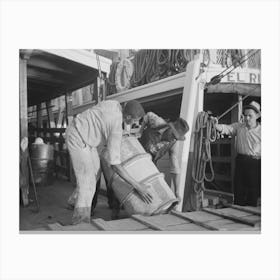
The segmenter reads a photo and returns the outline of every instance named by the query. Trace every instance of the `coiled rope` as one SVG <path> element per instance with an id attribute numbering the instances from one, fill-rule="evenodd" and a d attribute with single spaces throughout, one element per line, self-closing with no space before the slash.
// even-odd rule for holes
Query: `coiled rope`
<path id="1" fill-rule="evenodd" d="M 217 132 L 215 126 L 216 122 L 212 117 L 211 119 L 207 112 L 200 112 L 197 117 L 195 126 L 194 135 L 194 155 L 192 173 L 192 177 L 195 183 L 194 186 L 194 191 L 198 194 L 201 190 L 205 190 L 204 185 L 204 181 L 210 182 L 214 180 L 214 171 L 211 156 L 211 142 L 215 142 L 218 137 Z M 206 177 L 206 169 L 208 163 L 210 170 L 210 177 Z"/>
<path id="2" fill-rule="evenodd" d="M 201 51 L 197 49 L 143 49 L 136 52 L 132 60 L 134 66 L 134 70 L 130 80 L 130 87 L 133 88 L 139 86 L 183 72 L 190 61 L 194 59 L 194 56 Z M 237 67 L 242 65 L 249 58 L 257 52 L 255 52 L 251 55 L 254 50 L 244 56 L 241 50 L 233 49 L 229 50 L 222 50 L 219 63 L 228 68 L 219 75 L 213 77 L 208 85 L 218 83 L 224 76 L 228 74 Z M 116 72 L 119 62 L 114 62 L 111 66 L 109 77 L 107 80 L 107 96 L 117 92 L 115 81 Z M 204 61 L 206 60 L 210 61 L 210 57 L 209 50 L 204 50 Z M 229 62 L 231 62 L 231 66 L 229 66 Z"/>
<path id="3" fill-rule="evenodd" d="M 185 71 L 187 65 L 194 57 L 198 50 L 174 49 L 144 49 L 138 51 L 135 55 L 133 60 L 134 66 L 134 72 L 131 78 L 131 87 L 134 87 L 149 83 L 169 76 Z"/>

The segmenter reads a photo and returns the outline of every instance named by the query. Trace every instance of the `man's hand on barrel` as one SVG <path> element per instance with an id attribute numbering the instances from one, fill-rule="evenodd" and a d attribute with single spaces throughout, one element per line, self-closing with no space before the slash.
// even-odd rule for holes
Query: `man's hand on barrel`
<path id="1" fill-rule="evenodd" d="M 131 177 L 129 173 L 125 170 L 121 164 L 115 164 L 117 165 L 112 165 L 113 170 L 118 174 L 121 178 L 132 186 L 143 201 L 148 204 L 152 202 L 152 198 L 153 199 L 151 195 L 146 189 L 147 187 L 144 185 L 135 181 L 133 177 Z"/>
<path id="2" fill-rule="evenodd" d="M 140 197 L 144 202 L 148 204 L 151 203 L 152 203 L 152 199 L 153 199 L 152 195 L 145 189 L 147 187 L 144 185 L 142 186 L 141 184 L 137 184 L 137 186 L 134 186 L 135 190 Z"/>

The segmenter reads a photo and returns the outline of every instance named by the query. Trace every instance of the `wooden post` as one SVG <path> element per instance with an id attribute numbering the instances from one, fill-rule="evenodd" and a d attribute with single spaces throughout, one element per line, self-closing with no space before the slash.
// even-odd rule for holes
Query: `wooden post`
<path id="1" fill-rule="evenodd" d="M 24 137 L 28 137 L 28 125 L 27 92 L 27 58 L 23 56 L 19 58 L 19 78 L 20 110 L 20 142 Z M 27 206 L 29 202 L 28 198 L 29 188 L 29 182 L 28 159 L 28 148 L 24 152 L 20 150 L 21 156 L 20 158 L 21 170 L 20 186 L 21 190 L 23 205 Z"/>
<path id="2" fill-rule="evenodd" d="M 72 121 L 73 119 L 72 96 L 72 93 L 70 92 L 65 95 L 65 110 L 66 122 L 68 126 Z M 67 165 L 69 177 L 69 179 L 74 185 L 75 183 L 75 179 L 72 164 L 70 156 L 69 155 L 69 159 Z"/>
<path id="3" fill-rule="evenodd" d="M 53 112 L 51 105 L 51 101 L 47 101 L 46 104 L 47 112 L 48 120 L 48 124 L 49 128 L 55 128 L 55 124 Z"/>
<path id="4" fill-rule="evenodd" d="M 93 88 L 93 100 L 95 100 L 96 104 L 100 102 L 101 101 L 101 97 L 100 90 L 102 82 L 100 78 L 101 77 L 96 77 Z"/>
<path id="5" fill-rule="evenodd" d="M 94 83 L 93 88 L 93 100 L 97 101 L 95 102 L 98 103 L 106 99 L 106 89 L 104 80 L 99 77 L 97 77 Z"/>
<path id="6" fill-rule="evenodd" d="M 66 117 L 66 121 L 67 125 L 69 125 L 73 119 L 73 115 L 72 98 L 72 93 L 70 92 L 65 95 L 65 105 Z"/>
<path id="7" fill-rule="evenodd" d="M 180 117 L 186 120 L 189 126 L 189 132 L 186 134 L 186 138 L 184 142 L 180 144 L 180 150 L 179 155 L 181 155 L 180 163 L 181 163 L 180 181 L 178 190 L 180 198 L 184 198 L 185 189 L 185 185 L 187 172 L 189 165 L 188 165 L 191 143 L 191 139 L 193 136 L 193 124 L 195 120 L 196 113 L 198 110 L 198 102 L 203 104 L 203 99 L 198 101 L 197 96 L 204 92 L 199 87 L 199 81 L 198 77 L 200 72 L 200 67 L 202 60 L 202 51 L 200 54 L 192 61 L 188 64 L 186 69 L 185 80 L 182 99 Z M 182 199 L 177 208 L 178 211 L 182 211 L 183 205 L 183 201 Z"/>
<path id="8" fill-rule="evenodd" d="M 37 129 L 40 128 L 42 128 L 42 108 L 41 103 L 36 106 L 37 108 L 36 107 L 37 111 Z M 41 137 L 41 134 L 43 133 L 37 132 L 36 137 Z"/>
<path id="9" fill-rule="evenodd" d="M 231 140 L 231 192 L 234 193 L 234 180 L 235 166 L 236 148 L 236 140 L 234 136 Z M 234 108 L 231 112 L 231 123 L 238 122 L 241 120 L 242 113 L 243 109 L 242 95 L 238 94 L 237 93 L 238 105 L 238 106 Z M 234 100 L 234 104 L 236 101 L 236 97 Z"/>
<path id="10" fill-rule="evenodd" d="M 46 101 L 48 102 L 45 102 L 47 114 L 48 120 L 48 127 L 51 128 L 55 128 L 55 122 L 53 112 L 51 105 L 51 101 Z M 51 137 L 51 139 L 50 143 L 53 144 L 52 140 L 54 135 L 54 133 L 47 133 L 47 137 Z"/>

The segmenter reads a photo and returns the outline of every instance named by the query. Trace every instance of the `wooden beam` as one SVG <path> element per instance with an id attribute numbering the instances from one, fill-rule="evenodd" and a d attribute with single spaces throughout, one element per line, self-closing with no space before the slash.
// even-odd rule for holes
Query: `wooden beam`
<path id="1" fill-rule="evenodd" d="M 41 132 L 39 131 L 38 130 L 38 129 L 42 128 L 42 107 L 41 102 L 39 105 L 38 103 L 36 107 L 37 107 L 37 135 L 35 136 L 39 137 L 41 136 Z"/>
<path id="2" fill-rule="evenodd" d="M 53 128 L 38 128 L 32 129 L 35 131 L 40 132 L 44 132 L 59 133 L 64 133 L 66 129 L 67 128 L 59 127 L 55 128 L 55 127 Z"/>
<path id="3" fill-rule="evenodd" d="M 97 219 L 95 219 L 91 220 L 92 224 L 98 228 L 98 229 L 106 231 L 112 231 L 115 229 L 111 227 L 109 223 L 108 223 L 104 220 L 100 218 Z"/>
<path id="4" fill-rule="evenodd" d="M 255 227 L 256 226 L 260 223 L 257 223 L 246 219 L 246 215 L 245 217 L 239 217 L 232 215 L 228 214 L 224 214 L 220 212 L 217 210 L 213 210 L 209 208 L 203 208 L 202 211 L 219 216 L 220 217 L 231 220 L 235 222 L 244 224 Z"/>
<path id="5" fill-rule="evenodd" d="M 207 223 L 200 221 L 199 221 L 196 219 L 188 216 L 188 213 L 184 213 L 178 212 L 174 210 L 172 210 L 171 213 L 173 215 L 183 219 L 191 222 L 192 223 L 197 224 L 195 225 L 201 226 L 209 230 L 220 230 L 217 228 L 212 226 L 207 224 Z"/>
<path id="6" fill-rule="evenodd" d="M 231 123 L 239 122 L 241 120 L 242 112 L 242 96 L 239 94 L 234 96 L 234 103 L 238 102 L 238 106 L 234 108 L 231 112 Z M 235 164 L 235 160 L 237 152 L 236 151 L 236 141 L 235 137 L 232 137 L 231 140 L 231 167 L 230 165 L 231 173 L 231 192 L 234 193 L 234 182 Z"/>
<path id="7" fill-rule="evenodd" d="M 33 49 L 20 49 L 20 55 L 21 59 L 28 60 L 29 60 L 31 56 L 34 51 Z"/>
<path id="8" fill-rule="evenodd" d="M 166 229 L 163 227 L 159 224 L 153 221 L 153 222 L 148 219 L 148 217 L 140 215 L 132 215 L 132 217 L 130 217 L 137 221 L 145 225 L 154 230 L 164 231 Z"/>
<path id="9" fill-rule="evenodd" d="M 19 80 L 20 92 L 20 135 L 21 139 L 28 136 L 28 116 L 27 111 L 28 113 L 27 98 L 27 61 L 24 59 L 20 59 L 20 70 L 19 74 L 20 82 Z"/>
<path id="10" fill-rule="evenodd" d="M 27 60 L 20 58 L 19 61 L 19 84 L 20 118 L 20 141 L 27 136 L 28 139 L 28 117 L 27 94 Z M 23 205 L 27 206 L 29 202 L 28 196 L 29 190 L 29 181 L 28 158 L 28 149 L 24 150 L 26 151 L 21 151 L 22 154 L 21 159 L 22 172 L 21 173 L 22 178 L 21 182 L 25 182 L 20 186 L 21 190 Z"/>
<path id="11" fill-rule="evenodd" d="M 78 63 L 91 68 L 98 69 L 97 59 L 96 58 L 96 54 L 85 50 L 57 49 L 43 49 L 44 52 L 61 57 L 62 58 Z M 101 69 L 102 72 L 109 73 L 110 71 L 110 66 L 112 62 L 112 61 L 104 57 L 100 57 L 100 61 Z"/>
<path id="12" fill-rule="evenodd" d="M 68 92 L 73 92 L 73 91 L 89 85 L 94 82 L 97 74 L 98 73 L 93 70 L 86 73 L 78 77 L 78 78 L 66 81 L 64 85 L 60 85 L 55 88 L 52 91 L 44 93 L 38 95 L 37 96 L 36 91 L 32 91 L 32 96 L 30 97 L 29 95 L 29 106 L 37 104 L 64 95 Z M 41 81 L 43 86 L 48 88 L 50 83 L 43 81 L 32 80 L 29 82 L 34 83 L 38 83 L 40 87 L 40 85 Z"/>
<path id="13" fill-rule="evenodd" d="M 28 68 L 27 75 L 28 77 L 31 81 L 34 80 L 38 81 L 38 83 L 48 83 L 55 84 L 59 85 L 67 83 L 67 81 L 71 82 L 71 77 L 74 77 L 72 76 L 67 78 L 61 79 L 63 78 L 57 78 L 57 75 L 53 74 L 47 73 L 43 71 L 36 70 L 32 68 Z"/>
<path id="14" fill-rule="evenodd" d="M 73 118 L 73 114 L 72 97 L 72 92 L 65 94 L 65 101 L 66 117 L 67 124 L 68 126 L 71 122 Z"/>
<path id="15" fill-rule="evenodd" d="M 149 101 L 151 98 L 154 100 L 163 98 L 171 95 L 182 94 L 182 90 L 183 90 L 186 73 L 184 72 L 179 74 L 168 77 L 154 82 L 137 87 L 128 90 L 123 92 L 114 94 L 106 97 L 106 99 L 111 99 L 119 101 L 121 103 L 136 99 L 145 102 Z"/>
<path id="16" fill-rule="evenodd" d="M 51 101 L 49 101 L 45 102 L 45 104 L 47 113 L 48 121 L 48 127 L 51 128 L 55 128 L 55 124 L 54 117 L 51 104 Z M 51 132 L 47 133 L 47 137 L 53 136 L 53 134 L 54 133 Z"/>
<path id="17" fill-rule="evenodd" d="M 47 71 L 49 71 L 66 74 L 73 75 L 74 75 L 74 72 L 70 69 L 65 66 L 66 67 L 61 67 L 61 63 L 54 63 L 46 59 L 44 59 L 37 57 L 31 57 L 33 58 L 28 61 L 28 67 L 31 67 L 39 69 L 43 69 Z"/>
<path id="18" fill-rule="evenodd" d="M 72 99 L 72 92 L 65 94 L 65 109 L 66 115 L 65 113 L 66 119 L 67 126 L 72 123 L 73 118 L 73 114 Z M 76 181 L 74 172 L 72 162 L 70 157 L 68 161 L 67 160 L 67 165 L 69 177 L 70 182 L 74 185 L 76 184 Z"/>
<path id="19" fill-rule="evenodd" d="M 203 90 L 199 89 L 199 81 L 197 78 L 200 72 L 200 67 L 202 60 L 202 51 L 196 59 L 188 63 L 185 75 L 184 86 L 182 101 L 181 106 L 180 117 L 186 120 L 189 126 L 189 131 L 186 135 L 185 141 L 180 143 L 179 148 L 180 161 L 181 167 L 179 184 L 178 191 L 181 201 L 177 207 L 177 211 L 182 211 L 183 204 L 183 200 L 185 189 L 186 176 L 187 172 L 189 156 L 191 145 L 191 139 L 193 136 L 194 127 L 193 124 L 195 120 L 195 114 L 198 110 L 198 107 L 197 96 L 203 94 Z M 199 104 L 202 102 L 201 99 Z"/>
<path id="20" fill-rule="evenodd" d="M 54 106 L 51 106 L 51 101 L 47 101 L 46 103 L 46 107 L 48 118 L 49 128 L 55 128 L 55 123 L 52 107 Z"/>
<path id="21" fill-rule="evenodd" d="M 261 211 L 255 207 L 256 208 L 252 207 L 244 206 L 235 205 L 224 203 L 224 206 L 229 207 L 233 209 L 239 210 L 252 214 L 256 215 L 261 216 Z"/>

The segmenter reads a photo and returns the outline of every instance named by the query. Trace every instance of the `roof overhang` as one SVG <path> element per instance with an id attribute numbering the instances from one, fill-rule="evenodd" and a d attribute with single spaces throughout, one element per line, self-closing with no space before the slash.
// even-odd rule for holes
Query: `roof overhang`
<path id="1" fill-rule="evenodd" d="M 98 58 L 100 63 L 100 68 L 103 73 L 109 73 L 111 62 L 111 60 L 98 56 L 94 53 L 85 50 L 45 49 L 35 49 L 33 50 L 20 50 L 20 55 L 28 55 L 27 64 L 27 86 L 28 106 L 36 105 L 42 102 L 47 101 L 95 82 L 98 75 Z"/>

